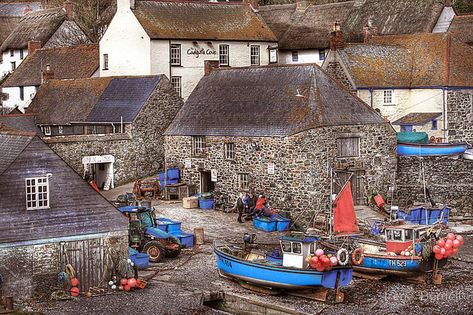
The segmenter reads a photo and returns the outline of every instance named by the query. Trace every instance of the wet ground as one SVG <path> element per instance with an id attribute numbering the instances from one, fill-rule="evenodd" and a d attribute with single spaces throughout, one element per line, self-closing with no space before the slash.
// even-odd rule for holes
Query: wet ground
<path id="1" fill-rule="evenodd" d="M 427 314 L 473 314 L 473 237 L 466 236 L 466 241 L 458 256 L 461 260 L 452 260 L 443 272 L 443 285 L 411 283 L 397 279 L 385 279 L 379 281 L 356 279 L 345 289 L 345 300 L 344 304 L 324 303 L 287 295 L 261 295 L 243 288 L 236 283 L 218 276 L 214 257 L 210 246 L 214 240 L 240 240 L 244 232 L 257 233 L 259 243 L 277 243 L 278 233 L 264 233 L 253 228 L 250 221 L 242 224 L 236 223 L 236 214 L 210 210 L 190 209 L 183 209 L 179 203 L 161 203 L 156 207 L 160 215 L 183 222 L 181 227 L 185 231 L 192 232 L 194 228 L 201 227 L 205 230 L 205 245 L 189 250 L 184 250 L 178 258 L 168 260 L 154 265 L 141 276 L 149 276 L 156 273 L 146 289 L 129 293 L 121 292 L 89 298 L 82 297 L 76 301 L 49 301 L 30 304 L 30 309 L 48 314 L 223 314 L 224 313 L 202 305 L 203 298 L 213 292 L 223 292 L 260 302 L 269 306 L 278 306 L 287 310 L 286 314 Z M 267 310 L 267 314 L 284 314 L 273 311 Z"/>

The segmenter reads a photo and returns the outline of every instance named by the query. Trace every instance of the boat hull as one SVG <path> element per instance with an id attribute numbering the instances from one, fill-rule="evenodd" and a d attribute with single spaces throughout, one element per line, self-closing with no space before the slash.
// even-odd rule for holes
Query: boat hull
<path id="1" fill-rule="evenodd" d="M 222 275 L 269 288 L 296 289 L 304 289 L 317 287 L 334 288 L 347 286 L 351 282 L 352 276 L 352 268 L 337 268 L 330 271 L 319 272 L 315 270 L 303 270 L 278 266 L 265 265 L 242 260 L 222 252 L 218 248 L 214 248 L 217 262 L 217 267 Z"/>
<path id="2" fill-rule="evenodd" d="M 455 144 L 447 143 L 429 144 L 403 143 L 397 143 L 397 154 L 401 156 L 438 156 L 459 155 L 464 153 L 468 147 L 467 144 L 461 144 L 463 143 Z"/>
<path id="3" fill-rule="evenodd" d="M 463 158 L 467 160 L 473 160 L 473 149 L 469 149 L 471 150 L 466 150 L 464 154 L 463 153 Z"/>
<path id="4" fill-rule="evenodd" d="M 359 266 L 353 266 L 354 270 L 359 272 L 376 274 L 399 275 L 409 276 L 421 273 L 421 258 L 405 258 L 386 256 L 365 254 L 363 261 Z"/>

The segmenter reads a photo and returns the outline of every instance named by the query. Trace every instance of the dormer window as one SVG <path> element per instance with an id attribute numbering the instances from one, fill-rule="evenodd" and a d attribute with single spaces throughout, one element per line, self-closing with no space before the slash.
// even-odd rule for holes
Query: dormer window
<path id="1" fill-rule="evenodd" d="M 26 197 L 26 209 L 29 210 L 47 209 L 50 208 L 49 197 L 49 183 L 47 175 L 46 177 L 41 177 L 29 178 L 25 179 Z"/>

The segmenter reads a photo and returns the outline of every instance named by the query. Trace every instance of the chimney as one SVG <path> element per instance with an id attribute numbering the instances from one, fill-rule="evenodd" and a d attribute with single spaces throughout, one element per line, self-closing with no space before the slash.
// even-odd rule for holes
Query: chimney
<path id="1" fill-rule="evenodd" d="M 71 20 L 74 18 L 74 4 L 68 0 L 66 0 L 63 5 L 63 8 L 66 13 L 68 19 Z"/>
<path id="2" fill-rule="evenodd" d="M 208 76 L 214 69 L 218 69 L 219 67 L 219 60 L 205 60 L 204 63 L 204 76 Z"/>
<path id="3" fill-rule="evenodd" d="M 258 0 L 243 0 L 243 3 L 248 4 L 254 9 L 252 10 L 258 11 L 259 9 L 259 5 Z"/>
<path id="4" fill-rule="evenodd" d="M 302 11 L 306 10 L 309 5 L 309 2 L 306 0 L 296 0 L 296 11 L 298 10 L 302 10 Z"/>
<path id="5" fill-rule="evenodd" d="M 33 11 L 31 7 L 27 4 L 24 9 L 23 11 L 23 15 L 25 15 Z"/>
<path id="6" fill-rule="evenodd" d="M 133 11 L 135 8 L 135 0 L 130 0 L 130 7 Z"/>
<path id="7" fill-rule="evenodd" d="M 374 26 L 373 27 L 372 19 L 371 15 L 368 19 L 367 26 L 363 27 L 363 37 L 364 43 L 368 43 L 371 37 L 379 35 L 378 34 L 378 28 Z"/>
<path id="8" fill-rule="evenodd" d="M 122 12 L 126 12 L 130 10 L 131 9 L 135 9 L 135 0 L 116 0 L 117 6 L 117 13 L 118 11 Z"/>
<path id="9" fill-rule="evenodd" d="M 41 83 L 46 83 L 48 80 L 53 79 L 54 79 L 54 72 L 49 64 L 47 64 L 45 70 L 42 71 L 42 79 Z"/>
<path id="10" fill-rule="evenodd" d="M 38 49 L 42 48 L 41 47 L 41 41 L 30 40 L 28 43 L 28 52 L 29 56 L 31 54 Z"/>
<path id="11" fill-rule="evenodd" d="M 338 49 L 342 49 L 345 47 L 344 36 L 343 38 L 343 33 L 341 30 L 341 26 L 339 21 L 337 20 L 334 25 L 333 27 L 333 31 L 331 32 L 330 43 L 330 48 L 332 51 L 336 51 Z"/>

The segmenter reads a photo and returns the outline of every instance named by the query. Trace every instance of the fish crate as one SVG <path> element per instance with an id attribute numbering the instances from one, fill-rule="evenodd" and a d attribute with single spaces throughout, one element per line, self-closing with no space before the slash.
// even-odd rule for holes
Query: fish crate
<path id="1" fill-rule="evenodd" d="M 194 243 L 194 235 L 189 233 L 187 233 L 180 231 L 181 232 L 174 234 L 175 233 L 170 233 L 174 236 L 178 238 L 181 245 L 185 248 L 189 248 L 193 247 Z"/>
<path id="2" fill-rule="evenodd" d="M 260 230 L 268 232 L 272 232 L 276 231 L 277 227 L 277 221 L 273 220 L 269 218 L 263 217 L 255 217 L 253 220 L 254 227 Z"/>
<path id="3" fill-rule="evenodd" d="M 181 222 L 177 221 L 174 221 L 170 219 L 162 217 L 156 219 L 156 223 L 159 229 L 166 232 L 170 233 L 179 232 L 181 231 Z"/>

